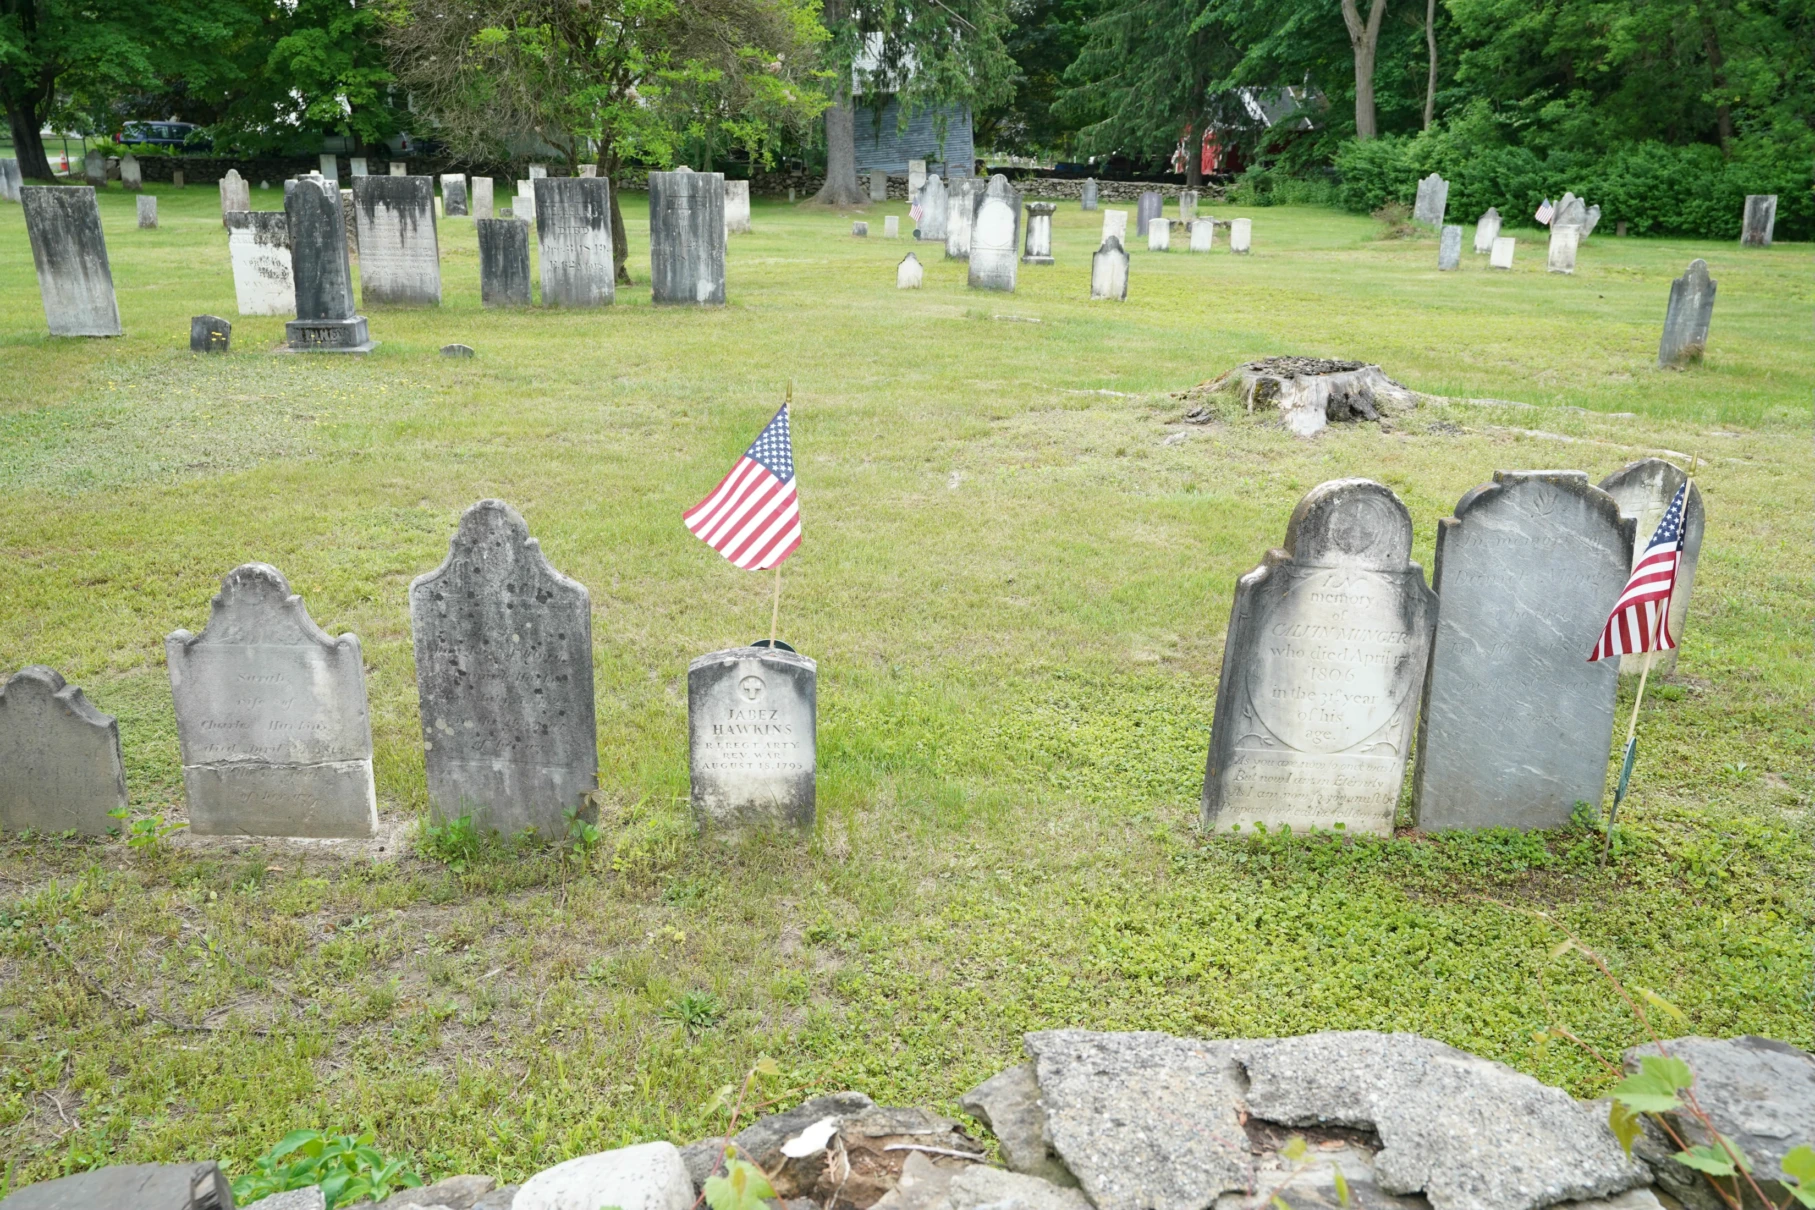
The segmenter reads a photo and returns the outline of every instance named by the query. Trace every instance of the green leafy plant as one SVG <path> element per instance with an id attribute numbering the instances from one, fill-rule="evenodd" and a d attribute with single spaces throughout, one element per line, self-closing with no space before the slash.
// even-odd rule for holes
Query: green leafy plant
<path id="1" fill-rule="evenodd" d="M 716 1025 L 725 1015 L 725 1006 L 718 997 L 709 992 L 689 991 L 670 1001 L 663 1009 L 661 1015 L 665 1019 L 681 1026 L 693 1037 Z"/>
<path id="2" fill-rule="evenodd" d="M 166 823 L 160 813 L 137 819 L 131 819 L 130 808 L 120 807 L 108 812 L 109 816 L 124 825 L 126 844 L 134 851 L 150 853 L 159 852 L 169 836 L 186 827 L 187 823 L 177 822 Z"/>
<path id="3" fill-rule="evenodd" d="M 485 838 L 469 813 L 456 818 L 439 822 L 430 821 L 423 824 L 418 841 L 418 849 L 425 856 L 444 863 L 456 872 L 463 872 L 483 851 Z"/>
<path id="4" fill-rule="evenodd" d="M 725 1163 L 726 1174 L 708 1178 L 704 1186 L 704 1196 L 711 1210 L 764 1210 L 764 1201 L 776 1197 L 773 1187 L 763 1170 L 753 1163 L 736 1157 L 734 1148 L 727 1147 Z"/>
<path id="5" fill-rule="evenodd" d="M 565 850 L 573 857 L 583 861 L 597 848 L 602 837 L 602 831 L 598 825 L 581 817 L 579 808 L 570 806 L 563 811 L 566 828 Z"/>
<path id="6" fill-rule="evenodd" d="M 373 1147 L 374 1133 L 332 1136 L 316 1130 L 294 1130 L 254 1163 L 252 1171 L 233 1178 L 231 1186 L 235 1202 L 244 1205 L 275 1193 L 320 1186 L 329 1210 L 363 1200 L 382 1201 L 399 1189 L 422 1186 L 422 1178 L 407 1168 L 403 1158 L 388 1158 Z"/>

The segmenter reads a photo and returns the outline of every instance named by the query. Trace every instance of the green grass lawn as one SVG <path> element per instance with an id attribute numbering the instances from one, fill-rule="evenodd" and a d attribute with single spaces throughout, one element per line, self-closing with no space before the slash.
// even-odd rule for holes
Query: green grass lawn
<path id="1" fill-rule="evenodd" d="M 105 1162 L 219 1158 L 238 1170 L 292 1128 L 370 1129 L 429 1175 L 478 1170 L 513 1179 L 588 1149 L 705 1133 L 704 1102 L 764 1053 L 779 1059 L 791 1085 L 942 1105 L 1017 1058 L 1022 1030 L 1064 1025 L 1232 1036 L 1343 1028 L 1414 1029 L 1588 1094 L 1608 1085 L 1595 1060 L 1543 1031 L 1562 1023 L 1609 1054 L 1642 1038 L 1616 995 L 1535 912 L 1548 912 L 1687 1015 L 1671 1032 L 1760 1033 L 1812 1046 L 1810 739 L 1810 249 L 1595 237 L 1572 278 L 1547 275 L 1539 232 L 1523 230 L 1515 271 L 1437 273 L 1435 239 L 1379 243 L 1374 221 L 1315 209 L 1209 210 L 1254 218 L 1253 256 L 1134 253 L 1126 304 L 1086 301 L 1100 216 L 1060 206 L 1053 268 L 1023 268 L 1014 296 L 968 292 L 963 267 L 924 245 L 925 289 L 896 291 L 893 265 L 913 244 L 848 236 L 850 216 L 757 201 L 754 233 L 731 240 L 727 308 L 659 311 L 649 303 L 644 197 L 627 198 L 634 285 L 604 312 L 483 311 L 471 223 L 441 223 L 445 304 L 436 311 L 366 311 L 381 348 L 367 359 L 272 356 L 283 321 L 237 317 L 230 356 L 188 354 L 189 316 L 236 310 L 215 191 L 161 192 L 159 230 L 137 231 L 131 198 L 112 187 L 101 201 L 126 337 L 80 342 L 47 338 L 19 207 L 0 206 L 0 665 L 51 664 L 119 720 L 135 810 L 180 817 L 180 770 L 162 638 L 202 627 L 221 575 L 251 559 L 278 565 L 327 631 L 358 633 L 368 660 L 384 849 L 183 839 L 150 853 L 115 844 L 0 838 L 0 1149 L 21 1182 Z M 1237 840 L 1196 831 L 1197 802 L 1231 594 L 1315 483 L 1356 474 L 1389 483 L 1409 504 L 1427 569 L 1437 521 L 1497 468 L 1578 467 L 1595 478 L 1658 449 L 1700 453 L 1708 526 L 1680 668 L 1643 708 L 1641 761 L 1611 870 L 1591 834 Z M 447 865 L 414 850 L 425 801 L 405 589 L 441 560 L 462 509 L 488 495 L 516 504 L 553 564 L 592 591 L 604 841 L 584 860 L 490 850 Z M 820 826 L 808 844 L 697 845 L 688 824 L 684 678 L 689 658 L 766 634 L 771 578 L 734 571 L 679 525 L 774 410 L 791 380 L 806 542 L 785 570 L 782 635 L 820 662 Z M 1260 418 L 1184 427 L 1173 392 L 1276 352 L 1366 358 L 1418 391 L 1470 400 L 1300 441 Z M 1670 279 L 1699 255 L 1720 284 L 1707 365 L 1682 374 L 1652 367 Z M 130 1002 L 215 1031 L 181 1031 L 134 1014 Z M 454 340 L 479 350 L 470 362 L 435 355 Z"/>

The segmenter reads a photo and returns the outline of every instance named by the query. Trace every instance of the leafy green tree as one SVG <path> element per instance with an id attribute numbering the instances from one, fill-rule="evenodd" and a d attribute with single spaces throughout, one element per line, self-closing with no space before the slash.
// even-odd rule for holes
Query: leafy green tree
<path id="1" fill-rule="evenodd" d="M 1035 154 L 1045 151 L 1068 152 L 1075 130 L 1064 120 L 1055 105 L 1063 85 L 1063 74 L 1085 46 L 1086 24 L 1102 6 L 1102 0 L 1011 0 L 1009 13 L 1012 23 L 1004 37 L 1005 47 L 1014 62 L 1013 97 L 977 115 L 976 138 L 980 147 L 1022 154 Z"/>
<path id="2" fill-rule="evenodd" d="M 382 40 L 384 12 L 374 0 L 297 0 L 274 4 L 251 50 L 254 61 L 247 66 L 244 86 L 236 90 L 213 129 L 216 143 L 250 151 L 263 151 L 306 142 L 313 147 L 321 136 L 347 137 L 362 145 L 382 144 L 402 129 L 408 113 L 393 97 L 395 81 Z"/>

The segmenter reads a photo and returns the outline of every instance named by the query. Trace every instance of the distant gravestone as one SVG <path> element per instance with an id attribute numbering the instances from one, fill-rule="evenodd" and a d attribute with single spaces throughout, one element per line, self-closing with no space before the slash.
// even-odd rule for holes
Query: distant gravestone
<path id="1" fill-rule="evenodd" d="M 532 163 L 528 165 L 528 179 L 532 181 L 547 178 L 547 170 L 546 165 L 538 163 Z"/>
<path id="2" fill-rule="evenodd" d="M 121 158 L 120 165 L 120 179 L 124 188 L 130 191 L 140 191 L 143 187 L 143 180 L 141 166 L 135 155 L 128 153 Z"/>
<path id="3" fill-rule="evenodd" d="M 541 269 L 542 302 L 544 306 L 591 307 L 611 305 L 615 299 L 615 265 L 611 223 L 610 183 L 606 178 L 545 178 L 535 182 L 538 245 Z"/>
<path id="4" fill-rule="evenodd" d="M 537 207 L 534 192 L 526 194 L 520 194 L 513 200 L 513 217 L 533 223 L 537 220 Z"/>
<path id="5" fill-rule="evenodd" d="M 1499 236 L 1493 240 L 1490 252 L 1490 269 L 1508 270 L 1512 269 L 1516 241 L 1515 237 Z"/>
<path id="6" fill-rule="evenodd" d="M 0 158 L 0 200 L 18 203 L 21 199 L 21 190 L 23 183 L 23 177 L 16 158 Z"/>
<path id="7" fill-rule="evenodd" d="M 592 178 L 597 176 L 597 166 L 596 162 L 579 166 L 578 175 L 584 178 Z"/>
<path id="8" fill-rule="evenodd" d="M 533 180 L 526 178 L 515 181 L 516 197 L 523 198 L 533 196 Z"/>
<path id="9" fill-rule="evenodd" d="M 179 190 L 185 188 L 185 175 L 182 169 L 175 169 L 172 171 L 171 182 L 172 187 Z"/>
<path id="10" fill-rule="evenodd" d="M 884 217 L 883 237 L 890 239 L 899 238 L 899 216 L 889 215 Z"/>
<path id="11" fill-rule="evenodd" d="M 750 184 L 748 180 L 726 180 L 724 184 L 725 196 L 725 228 L 727 234 L 748 233 L 752 230 Z"/>
<path id="12" fill-rule="evenodd" d="M 492 219 L 496 217 L 494 205 L 494 183 L 492 178 L 476 176 L 471 179 L 471 215 L 477 219 Z"/>
<path id="13" fill-rule="evenodd" d="M 433 201 L 433 179 L 427 176 L 367 177 L 354 181 L 354 205 L 361 265 L 361 303 L 366 306 L 438 306 L 441 300 L 438 242 Z"/>
<path id="14" fill-rule="evenodd" d="M 54 336 L 109 337 L 123 335 L 95 191 L 88 187 L 28 186 L 21 189 L 25 221 L 49 331 Z"/>
<path id="15" fill-rule="evenodd" d="M 990 176 L 986 188 L 976 197 L 970 245 L 968 284 L 973 288 L 1012 292 L 1015 288 L 1020 251 L 1020 232 L 1021 202 L 1020 195 L 1002 174 Z"/>
<path id="16" fill-rule="evenodd" d="M 897 289 L 920 289 L 923 281 L 923 267 L 911 251 L 898 265 L 897 276 Z"/>
<path id="17" fill-rule="evenodd" d="M 1579 233 L 1586 223 L 1586 207 L 1584 201 L 1567 191 L 1558 203 L 1549 225 L 1553 231 L 1562 228 L 1573 228 Z"/>
<path id="18" fill-rule="evenodd" d="M 440 177 L 442 193 L 443 211 L 446 217 L 467 217 L 469 213 L 467 182 L 464 174 L 444 174 Z"/>
<path id="19" fill-rule="evenodd" d="M 1103 212 L 1103 222 L 1100 240 L 1106 240 L 1113 235 L 1120 242 L 1125 242 L 1127 238 L 1128 211 L 1117 209 L 1107 209 Z"/>
<path id="20" fill-rule="evenodd" d="M 1180 193 L 1179 202 L 1180 221 L 1188 224 L 1196 218 L 1199 201 L 1199 193 L 1194 190 L 1188 190 Z"/>
<path id="21" fill-rule="evenodd" d="M 946 229 L 945 254 L 948 259 L 969 259 L 978 181 L 969 177 L 956 180 L 949 198 Z"/>
<path id="22" fill-rule="evenodd" d="M 156 229 L 158 225 L 158 215 L 157 198 L 153 195 L 141 195 L 136 200 L 136 210 L 137 224 L 140 229 Z"/>
<path id="23" fill-rule="evenodd" d="M 1602 215 L 1602 208 L 1598 204 L 1586 208 L 1581 238 L 1585 240 L 1590 236 L 1598 225 Z"/>
<path id="24" fill-rule="evenodd" d="M 349 161 L 351 177 L 358 178 L 368 175 L 367 161 L 365 157 L 351 157 Z"/>
<path id="25" fill-rule="evenodd" d="M 885 202 L 888 197 L 887 187 L 888 181 L 887 172 L 880 170 L 874 170 L 869 175 L 869 197 L 872 202 Z"/>
<path id="26" fill-rule="evenodd" d="M 1438 603 L 1419 566 L 1409 561 L 1413 532 L 1409 511 L 1389 487 L 1361 478 L 1324 483 L 1303 497 L 1290 519 L 1284 549 L 1270 552 L 1259 568 L 1238 580 L 1224 652 L 1203 794 L 1203 822 L 1207 832 L 1265 825 L 1392 835 Z"/>
<path id="27" fill-rule="evenodd" d="M 1053 216 L 1057 208 L 1054 203 L 1029 203 L 1025 205 L 1026 215 L 1026 232 L 1022 263 L 1048 265 L 1055 263 L 1052 252 L 1052 230 Z"/>
<path id="28" fill-rule="evenodd" d="M 219 188 L 223 225 L 225 225 L 227 215 L 234 212 L 250 210 L 249 187 L 236 170 L 230 168 L 219 182 Z"/>
<path id="29" fill-rule="evenodd" d="M 649 201 L 651 240 L 651 277 L 655 302 L 669 304 L 722 305 L 726 300 L 723 177 L 716 173 L 676 172 L 649 173 Z"/>
<path id="30" fill-rule="evenodd" d="M 1163 252 L 1170 250 L 1171 221 L 1160 215 L 1149 220 L 1147 230 L 1148 250 L 1152 252 Z"/>
<path id="31" fill-rule="evenodd" d="M 1772 243 L 1777 202 L 1777 195 L 1748 195 L 1745 200 L 1742 228 L 1741 245 L 1749 247 L 1770 247 Z"/>
<path id="32" fill-rule="evenodd" d="M 908 164 L 908 198 L 913 199 L 917 198 L 927 178 L 927 162 L 923 159 L 909 159 Z"/>
<path id="33" fill-rule="evenodd" d="M 1439 250 L 1438 269 L 1442 271 L 1458 270 L 1460 266 L 1462 239 L 1462 227 L 1455 225 L 1446 225 L 1441 229 Z"/>
<path id="34" fill-rule="evenodd" d="M 519 513 L 501 500 L 482 500 L 465 511 L 444 564 L 412 582 L 409 595 L 430 806 L 435 818 L 449 821 L 470 814 L 479 827 L 513 834 L 533 827 L 545 839 L 564 837 L 567 809 L 586 812 L 587 796 L 598 784 L 590 600 L 587 589 L 550 567 Z"/>
<path id="35" fill-rule="evenodd" d="M 323 153 L 319 155 L 319 173 L 325 180 L 334 181 L 338 186 L 338 160 L 336 155 Z"/>
<path id="36" fill-rule="evenodd" d="M 1230 221 L 1230 249 L 1232 253 L 1247 254 L 1251 252 L 1252 223 L 1249 218 L 1237 218 Z"/>
<path id="37" fill-rule="evenodd" d="M 1687 476 L 1681 468 L 1661 459 L 1649 458 L 1630 463 L 1602 480 L 1600 488 L 1614 498 L 1622 517 L 1634 522 L 1634 566 L 1643 556 L 1645 547 Z M 1679 556 L 1677 576 L 1668 613 L 1669 629 L 1680 645 L 1684 634 L 1705 525 L 1704 504 L 1698 487 L 1690 484 L 1684 511 L 1683 545 Z M 1678 648 L 1650 653 L 1652 675 L 1667 676 L 1676 669 Z M 1644 669 L 1646 654 L 1621 656 L 1620 674 L 1637 677 Z"/>
<path id="38" fill-rule="evenodd" d="M 288 217 L 283 211 L 241 211 L 229 216 L 229 249 L 239 315 L 288 316 L 294 314 L 295 299 Z"/>
<path id="39" fill-rule="evenodd" d="M 688 678 L 692 812 L 703 830 L 730 831 L 782 826 L 812 829 L 816 814 L 816 662 L 791 651 L 767 647 L 743 647 L 709 654 L 691 661 Z"/>
<path id="40" fill-rule="evenodd" d="M 0 831 L 54 834 L 71 831 L 93 836 L 106 835 L 114 823 L 106 813 L 127 807 L 127 798 L 116 718 L 100 712 L 50 667 L 30 665 L 0 684 Z"/>
<path id="41" fill-rule="evenodd" d="M 341 201 L 341 211 L 346 244 L 350 256 L 357 256 L 358 252 L 356 210 L 354 203 L 353 192 L 349 187 L 339 190 Z"/>
<path id="42" fill-rule="evenodd" d="M 920 215 L 918 221 L 917 238 L 924 241 L 943 243 L 947 238 L 948 222 L 948 197 L 945 185 L 941 177 L 934 175 L 928 177 L 919 195 Z"/>
<path id="43" fill-rule="evenodd" d="M 859 220 L 852 223 L 852 233 L 853 237 L 863 238 L 868 236 L 868 222 Z"/>
<path id="44" fill-rule="evenodd" d="M 1700 362 L 1703 358 L 1709 331 L 1717 284 L 1709 275 L 1707 263 L 1698 257 L 1691 262 L 1683 276 L 1672 281 L 1658 356 L 1658 365 L 1663 368 L 1676 368 Z"/>
<path id="45" fill-rule="evenodd" d="M 1207 253 L 1213 250 L 1215 224 L 1212 218 L 1193 219 L 1190 225 L 1189 234 L 1189 251 L 1196 253 Z"/>
<path id="46" fill-rule="evenodd" d="M 1146 236 L 1149 225 L 1152 219 L 1159 216 L 1163 211 L 1163 195 L 1157 191 L 1149 190 L 1140 193 L 1137 203 L 1135 236 L 1140 237 Z"/>
<path id="47" fill-rule="evenodd" d="M 1479 254 L 1490 254 L 1494 241 L 1498 238 L 1501 224 L 1497 209 L 1490 207 L 1480 218 L 1477 223 L 1474 238 L 1474 253 Z"/>
<path id="48" fill-rule="evenodd" d="M 1087 178 L 1083 184 L 1080 197 L 1080 209 L 1084 211 L 1093 211 L 1098 209 L 1098 199 L 1099 191 L 1098 182 L 1093 178 Z"/>
<path id="49" fill-rule="evenodd" d="M 370 722 L 360 644 L 352 633 L 332 638 L 316 625 L 279 570 L 264 563 L 249 563 L 230 571 L 213 601 L 208 626 L 199 636 L 179 629 L 166 638 L 166 653 L 175 708 L 191 831 L 197 834 L 369 838 L 377 827 Z"/>
<path id="50" fill-rule="evenodd" d="M 1615 500 L 1575 471 L 1498 471 L 1493 482 L 1468 492 L 1437 529 L 1435 588 L 1442 602 L 1426 680 L 1414 782 L 1415 824 L 1423 830 L 1566 826 L 1576 802 L 1601 803 L 1612 733 L 1617 672 L 1613 662 L 1586 659 L 1627 579 L 1633 540 L 1633 522 L 1622 520 Z"/>
<path id="51" fill-rule="evenodd" d="M 1557 226 L 1553 224 L 1550 233 L 1547 266 L 1547 270 L 1552 273 L 1574 274 L 1575 269 L 1581 227 L 1577 226 Z"/>
<path id="52" fill-rule="evenodd" d="M 340 193 L 334 184 L 316 175 L 303 178 L 285 202 L 292 261 L 296 318 L 286 324 L 286 342 L 292 351 L 365 353 L 377 346 L 370 338 L 366 318 L 355 313 Z M 394 178 L 368 178 L 364 181 L 387 181 Z"/>
<path id="53" fill-rule="evenodd" d="M 403 161 L 390 161 L 388 169 L 389 176 L 397 177 L 408 176 L 407 162 Z"/>
<path id="54" fill-rule="evenodd" d="M 482 305 L 488 307 L 527 306 L 531 304 L 531 276 L 527 222 L 514 218 L 482 218 L 476 220 Z"/>
<path id="55" fill-rule="evenodd" d="M 1117 235 L 1109 234 L 1092 258 L 1090 289 L 1091 300 L 1105 300 L 1124 301 L 1127 297 L 1129 258 Z"/>
<path id="56" fill-rule="evenodd" d="M 227 319 L 210 315 L 192 316 L 190 336 L 190 351 L 194 353 L 227 353 L 230 349 L 232 325 Z"/>
<path id="57" fill-rule="evenodd" d="M 86 184 L 97 189 L 104 187 L 107 179 L 106 157 L 99 150 L 92 150 L 87 152 L 84 158 L 84 176 Z"/>
<path id="58" fill-rule="evenodd" d="M 1436 229 L 1442 227 L 1447 205 L 1449 183 L 1438 174 L 1433 172 L 1418 182 L 1413 215 L 1413 220 Z"/>
<path id="59" fill-rule="evenodd" d="M 475 350 L 470 346 L 460 343 L 453 343 L 441 347 L 440 354 L 443 358 L 458 359 L 472 359 L 475 355 Z"/>

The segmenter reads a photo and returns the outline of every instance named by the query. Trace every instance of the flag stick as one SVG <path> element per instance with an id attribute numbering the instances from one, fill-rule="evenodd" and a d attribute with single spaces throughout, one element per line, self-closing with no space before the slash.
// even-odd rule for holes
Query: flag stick
<path id="1" fill-rule="evenodd" d="M 781 568 L 779 564 L 775 567 L 775 578 L 770 645 L 773 650 L 775 646 L 778 632 L 779 606 L 781 595 Z"/>

